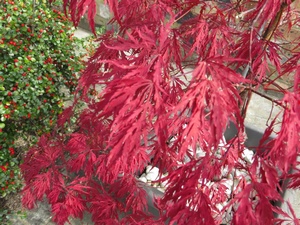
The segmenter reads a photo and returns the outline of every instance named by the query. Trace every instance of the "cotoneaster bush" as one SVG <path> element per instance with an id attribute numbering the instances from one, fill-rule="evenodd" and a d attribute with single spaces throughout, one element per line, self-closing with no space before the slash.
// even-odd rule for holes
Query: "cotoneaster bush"
<path id="1" fill-rule="evenodd" d="M 77 83 L 77 78 L 78 74 L 83 67 L 82 55 L 74 51 L 82 46 L 82 41 L 77 40 L 73 35 L 75 30 L 72 25 L 69 19 L 60 12 L 56 10 L 45 1 L 37 0 L 25 0 L 12 1 L 0 0 L 0 105 L 0 197 L 3 197 L 19 188 L 21 184 L 21 179 L 18 166 L 19 165 L 20 155 L 24 154 L 25 149 L 18 149 L 16 143 L 20 138 L 25 142 L 31 139 L 31 144 L 34 142 L 34 138 L 44 133 L 48 133 L 63 109 L 63 101 L 71 94 L 72 94 Z"/>
<path id="2" fill-rule="evenodd" d="M 282 197 L 285 188 L 300 188 L 299 157 L 300 119 L 300 60 L 299 39 L 287 40 L 279 28 L 284 23 L 288 29 L 298 26 L 300 17 L 295 14 L 296 8 L 292 0 L 223 0 L 217 1 L 195 0 L 184 1 L 180 0 L 106 0 L 113 16 L 111 23 L 117 30 L 107 32 L 99 37 L 98 46 L 79 80 L 75 102 L 85 101 L 86 108 L 80 112 L 76 122 L 77 128 L 70 133 L 64 130 L 72 118 L 74 107 L 69 107 L 61 114 L 56 127 L 51 134 L 43 135 L 37 144 L 29 150 L 21 167 L 26 184 L 23 190 L 23 204 L 28 208 L 35 207 L 36 202 L 46 197 L 51 207 L 54 221 L 60 225 L 65 224 L 70 216 L 81 218 L 86 211 L 92 214 L 93 223 L 101 225 L 136 224 L 218 225 L 223 223 L 241 225 L 269 225 L 286 223 L 300 224 L 299 220 L 291 207 L 285 212 L 273 203 L 286 202 Z M 275 85 L 282 95 L 275 102 L 280 108 L 280 129 L 274 132 L 275 119 L 268 124 L 259 146 L 251 150 L 244 149 L 246 140 L 244 118 L 247 113 L 247 106 L 252 93 L 271 85 Z M 147 193 L 137 178 L 138 171 L 142 171 L 150 163 L 159 168 L 159 177 L 168 174 L 161 181 L 166 182 L 164 196 L 153 200 L 161 216 L 155 219 L 147 210 Z M 96 0 L 64 0 L 66 9 L 76 25 L 86 11 L 92 27 L 96 9 Z M 237 128 L 237 135 L 225 141 L 223 135 L 230 122 Z M 283 76 L 288 76 L 293 83 L 291 88 L 282 88 L 276 81 Z M 91 95 L 95 88 L 100 94 Z M 244 157 L 250 152 L 251 158 Z M 288 49 L 286 43 L 294 47 Z M 271 140 L 271 133 L 276 137 Z"/>

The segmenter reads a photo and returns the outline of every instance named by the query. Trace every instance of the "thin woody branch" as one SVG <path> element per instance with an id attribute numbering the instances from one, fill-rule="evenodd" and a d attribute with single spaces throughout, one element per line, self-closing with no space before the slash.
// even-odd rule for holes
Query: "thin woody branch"
<path id="1" fill-rule="evenodd" d="M 274 19 L 270 22 L 262 37 L 266 42 L 270 41 L 270 40 L 274 34 L 278 26 L 282 16 L 283 12 L 287 6 L 287 4 L 286 3 L 282 3 L 282 4 Z M 240 108 L 241 116 L 245 118 L 246 114 L 249 103 L 250 102 L 253 90 L 252 88 L 249 88 L 244 90 L 240 93 L 243 103 Z M 249 76 L 249 69 L 245 77 Z"/>

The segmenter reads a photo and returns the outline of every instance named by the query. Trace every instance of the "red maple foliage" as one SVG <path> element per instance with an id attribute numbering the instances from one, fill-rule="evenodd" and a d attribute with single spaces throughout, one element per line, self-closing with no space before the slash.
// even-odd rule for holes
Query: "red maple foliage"
<path id="1" fill-rule="evenodd" d="M 289 55 L 285 54 L 286 50 L 280 41 L 286 39 L 278 28 L 281 23 L 288 24 L 288 30 L 299 25 L 299 17 L 294 17 L 293 0 L 259 0 L 254 2 L 249 0 L 216 1 L 144 0 L 106 0 L 113 15 L 111 22 L 119 28 L 98 37 L 98 49 L 89 60 L 79 82 L 75 103 L 62 114 L 55 131 L 50 135 L 42 137 L 37 145 L 30 149 L 21 168 L 26 184 L 23 193 L 23 205 L 32 209 L 36 202 L 46 196 L 52 207 L 55 223 L 64 224 L 70 216 L 82 218 L 84 211 L 91 213 L 94 224 L 218 224 L 226 222 L 232 224 L 280 224 L 285 221 L 300 224 L 289 203 L 290 215 L 271 202 L 282 202 L 283 183 L 290 188 L 300 188 L 300 174 L 298 169 L 300 122 L 300 92 L 299 39 L 293 40 Z M 259 87 L 276 86 L 275 81 L 282 76 L 291 76 L 295 85 L 288 89 L 278 88 L 284 96 L 275 102 L 282 108 L 282 119 L 280 131 L 274 132 L 275 118 L 267 128 L 259 145 L 254 151 L 253 159 L 249 162 L 243 156 L 246 141 L 244 119 L 251 92 L 257 92 Z M 138 171 L 142 171 L 150 161 L 160 169 L 160 173 L 168 172 L 166 179 L 168 183 L 164 196 L 155 200 L 160 214 L 160 218 L 154 218 L 147 211 L 146 191 L 136 177 Z M 86 11 L 92 28 L 96 9 L 96 0 L 64 0 L 64 6 L 76 25 Z M 77 119 L 77 130 L 70 134 L 64 131 L 79 101 L 84 101 L 86 106 Z M 223 135 L 230 121 L 237 128 L 237 134 L 229 140 L 224 141 Z M 102 88 L 98 98 L 90 95 L 90 88 Z M 270 75 L 271 66 L 275 68 L 276 77 Z M 196 149 L 201 149 L 203 154 L 197 154 Z M 275 138 L 270 139 L 271 134 L 275 134 Z"/>

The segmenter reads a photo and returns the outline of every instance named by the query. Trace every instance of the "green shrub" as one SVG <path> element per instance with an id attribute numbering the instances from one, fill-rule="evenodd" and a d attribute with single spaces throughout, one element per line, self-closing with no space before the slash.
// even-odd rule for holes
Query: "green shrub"
<path id="1" fill-rule="evenodd" d="M 63 103 L 66 97 L 70 95 L 74 90 L 77 82 L 78 72 L 83 68 L 82 55 L 75 54 L 75 50 L 82 46 L 83 42 L 73 37 L 75 31 L 70 21 L 63 14 L 56 10 L 45 1 L 35 0 L 26 0 L 10 1 L 0 0 L 0 48 L 0 166 L 0 197 L 4 197 L 8 194 L 17 190 L 21 184 L 18 165 L 20 156 L 24 150 L 17 148 L 15 142 L 21 138 L 26 139 L 30 136 L 36 137 L 44 133 L 49 132 L 52 125 L 63 108 Z"/>

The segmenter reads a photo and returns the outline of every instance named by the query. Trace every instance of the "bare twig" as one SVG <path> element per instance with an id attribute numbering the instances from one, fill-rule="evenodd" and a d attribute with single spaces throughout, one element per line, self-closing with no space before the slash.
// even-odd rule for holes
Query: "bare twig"
<path id="1" fill-rule="evenodd" d="M 244 88 L 248 90 L 249 90 L 254 93 L 272 102 L 277 104 L 279 106 L 285 109 L 286 109 L 286 106 L 285 106 L 280 102 L 268 96 L 257 91 L 252 88 L 248 87 Z"/>

